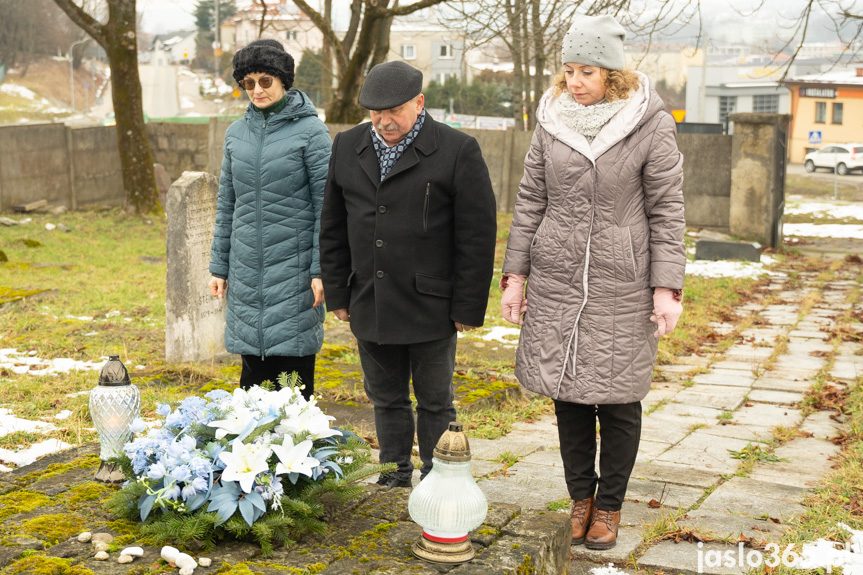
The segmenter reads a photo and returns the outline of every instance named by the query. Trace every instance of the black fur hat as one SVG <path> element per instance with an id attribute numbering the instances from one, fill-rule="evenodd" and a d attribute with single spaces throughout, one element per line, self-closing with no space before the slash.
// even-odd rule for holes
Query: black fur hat
<path id="1" fill-rule="evenodd" d="M 272 39 L 260 39 L 252 42 L 236 52 L 233 58 L 233 77 L 238 82 L 251 73 L 267 73 L 279 78 L 282 82 L 286 91 L 291 88 L 294 80 L 294 60 L 279 41 Z"/>

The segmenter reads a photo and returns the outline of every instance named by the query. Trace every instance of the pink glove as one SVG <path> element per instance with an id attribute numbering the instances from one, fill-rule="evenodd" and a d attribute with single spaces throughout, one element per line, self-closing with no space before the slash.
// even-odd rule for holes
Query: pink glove
<path id="1" fill-rule="evenodd" d="M 504 291 L 501 301 L 501 307 L 503 318 L 508 322 L 519 325 L 523 323 L 521 316 L 527 311 L 527 300 L 524 296 L 524 284 L 527 278 L 523 275 L 511 274 L 505 274 L 501 280 L 501 287 Z"/>
<path id="2" fill-rule="evenodd" d="M 683 311 L 682 304 L 682 290 L 674 290 L 667 288 L 658 287 L 654 289 L 654 294 L 653 298 L 654 306 L 653 314 L 649 319 L 658 325 L 654 337 L 658 338 L 671 332 L 674 328 Z"/>

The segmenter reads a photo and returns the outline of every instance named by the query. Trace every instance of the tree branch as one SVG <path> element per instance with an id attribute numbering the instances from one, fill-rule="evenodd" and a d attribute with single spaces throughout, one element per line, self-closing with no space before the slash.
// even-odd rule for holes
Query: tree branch
<path id="1" fill-rule="evenodd" d="M 108 36 L 105 25 L 99 22 L 71 0 L 53 0 L 67 15 L 70 19 L 90 36 L 99 43 L 103 49 L 108 50 L 109 48 Z"/>
<path id="2" fill-rule="evenodd" d="M 293 0 L 294 4 L 304 12 L 310 19 L 315 26 L 329 39 L 333 46 L 342 47 L 341 41 L 329 22 L 327 22 L 321 14 L 316 11 L 308 4 L 306 0 Z M 339 68 L 342 72 L 348 67 L 348 59 L 344 49 L 337 49 L 335 52 Z"/>
<path id="3" fill-rule="evenodd" d="M 372 8 L 378 17 L 388 17 L 403 16 L 411 14 L 418 10 L 442 3 L 445 0 L 420 0 L 420 1 L 410 5 L 404 6 L 399 6 L 387 9 L 377 8 Z"/>

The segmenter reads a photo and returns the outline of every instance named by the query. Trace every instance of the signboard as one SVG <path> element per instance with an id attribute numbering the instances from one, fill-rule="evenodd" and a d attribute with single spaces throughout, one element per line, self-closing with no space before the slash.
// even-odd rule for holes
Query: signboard
<path id="1" fill-rule="evenodd" d="M 798 89 L 800 97 L 821 98 L 827 98 L 832 99 L 837 97 L 837 89 L 833 88 L 822 88 L 802 87 Z"/>
<path id="2" fill-rule="evenodd" d="M 673 116 L 676 123 L 680 123 L 684 121 L 685 116 L 686 112 L 685 110 L 676 109 L 671 111 L 672 115 Z"/>
<path id="3" fill-rule="evenodd" d="M 808 144 L 818 144 L 822 143 L 822 131 L 809 131 Z"/>

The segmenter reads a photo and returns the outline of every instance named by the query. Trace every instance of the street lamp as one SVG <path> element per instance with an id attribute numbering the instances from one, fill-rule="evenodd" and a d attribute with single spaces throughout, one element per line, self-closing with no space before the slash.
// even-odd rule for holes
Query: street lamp
<path id="1" fill-rule="evenodd" d="M 125 479 L 123 473 L 114 463 L 107 463 L 121 454 L 124 444 L 131 440 L 132 434 L 129 428 L 131 422 L 140 414 L 140 394 L 136 386 L 132 385 L 128 372 L 117 355 L 111 355 L 101 371 L 98 385 L 90 392 L 89 405 L 91 418 L 99 435 L 101 464 L 95 476 L 96 480 L 104 482 L 119 482 Z"/>
<path id="2" fill-rule="evenodd" d="M 88 41 L 89 39 L 86 38 L 81 40 L 73 42 L 70 46 L 69 52 L 70 70 L 70 87 L 71 109 L 75 111 L 74 81 L 74 76 L 73 65 L 74 61 L 73 54 L 73 50 L 74 46 Z"/>
<path id="3" fill-rule="evenodd" d="M 412 546 L 412 553 L 420 558 L 434 563 L 449 564 L 460 564 L 471 560 L 476 556 L 468 536 L 470 531 L 480 526 L 485 519 L 488 509 L 486 497 L 476 484 L 470 472 L 470 451 L 467 437 L 462 431 L 463 425 L 458 422 L 451 422 L 447 431 L 443 433 L 433 452 L 433 468 L 412 492 L 408 504 L 409 513 L 414 522 L 423 528 L 422 538 Z"/>

